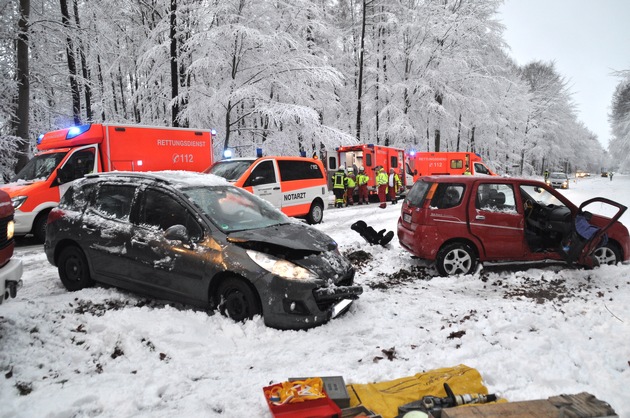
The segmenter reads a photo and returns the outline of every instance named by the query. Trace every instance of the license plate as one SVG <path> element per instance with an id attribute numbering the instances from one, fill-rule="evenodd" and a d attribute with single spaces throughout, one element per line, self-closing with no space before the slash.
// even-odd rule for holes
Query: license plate
<path id="1" fill-rule="evenodd" d="M 403 221 L 407 223 L 411 223 L 412 217 L 412 215 L 407 213 L 404 213 L 403 216 Z"/>

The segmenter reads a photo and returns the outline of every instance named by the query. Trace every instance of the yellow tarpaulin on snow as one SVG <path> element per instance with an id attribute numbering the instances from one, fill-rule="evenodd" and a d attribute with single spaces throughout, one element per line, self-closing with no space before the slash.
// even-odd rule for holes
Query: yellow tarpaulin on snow
<path id="1" fill-rule="evenodd" d="M 488 394 L 487 388 L 483 385 L 481 375 L 477 370 L 464 365 L 459 365 L 454 367 L 437 369 L 394 380 L 367 384 L 351 384 L 346 386 L 350 397 L 350 406 L 362 405 L 385 418 L 395 418 L 398 414 L 398 407 L 413 401 L 417 401 L 426 396 L 447 397 L 443 386 L 446 382 L 455 394 Z"/>

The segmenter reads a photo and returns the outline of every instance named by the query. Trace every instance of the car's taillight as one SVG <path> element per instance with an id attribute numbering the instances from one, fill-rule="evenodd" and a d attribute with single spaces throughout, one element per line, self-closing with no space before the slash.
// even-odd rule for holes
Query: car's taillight
<path id="1" fill-rule="evenodd" d="M 56 208 L 49 213 L 47 220 L 47 224 L 50 224 L 58 220 L 64 216 L 65 214 L 63 210 Z"/>

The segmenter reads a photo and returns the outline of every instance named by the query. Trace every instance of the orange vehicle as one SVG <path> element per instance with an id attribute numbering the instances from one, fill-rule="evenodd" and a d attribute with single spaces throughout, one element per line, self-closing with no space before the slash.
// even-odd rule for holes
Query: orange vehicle
<path id="1" fill-rule="evenodd" d="M 409 172 L 413 173 L 414 181 L 421 176 L 436 175 L 466 175 L 464 174 L 479 175 L 477 174 L 496 176 L 496 174 L 483 163 L 480 155 L 472 152 L 411 152 L 409 155 Z"/>
<path id="2" fill-rule="evenodd" d="M 15 209 L 15 236 L 32 234 L 41 242 L 45 237 L 45 229 L 48 212 L 56 207 L 61 197 L 72 181 L 92 172 L 125 171 L 150 171 L 171 170 L 202 171 L 212 163 L 212 134 L 209 130 L 139 126 L 88 124 L 49 132 L 40 136 L 37 142 L 38 152 L 16 176 L 9 183 L 0 187 L 10 195 Z"/>
<path id="3" fill-rule="evenodd" d="M 369 177 L 368 186 L 368 190 L 370 194 L 377 194 L 377 189 L 375 179 L 375 167 L 382 166 L 387 174 L 391 168 L 394 168 L 404 186 L 403 190 L 408 190 L 413 184 L 413 179 L 410 173 L 405 170 L 407 163 L 407 155 L 403 149 L 369 144 L 344 146 L 336 148 L 335 153 L 327 153 L 327 168 L 330 173 L 336 171 L 338 167 L 343 166 L 347 168 L 352 168 L 356 174 L 361 166 Z"/>
<path id="4" fill-rule="evenodd" d="M 225 178 L 236 186 L 243 188 L 256 195 L 268 201 L 288 216 L 305 218 L 309 224 L 319 223 L 323 220 L 324 203 L 328 197 L 327 177 L 321 160 L 310 158 L 286 156 L 267 156 L 259 158 L 239 158 L 222 160 L 208 168 L 205 172 Z"/>

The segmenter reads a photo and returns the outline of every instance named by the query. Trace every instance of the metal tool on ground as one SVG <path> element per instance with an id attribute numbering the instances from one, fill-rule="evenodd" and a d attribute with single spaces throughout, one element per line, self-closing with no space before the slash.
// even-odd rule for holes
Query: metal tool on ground
<path id="1" fill-rule="evenodd" d="M 493 402 L 497 400 L 496 394 L 469 394 L 455 395 L 447 383 L 444 383 L 444 387 L 447 397 L 425 396 L 420 400 L 408 403 L 404 405 L 400 406 L 398 410 L 399 414 L 397 418 L 402 417 L 407 413 L 413 411 L 421 411 L 426 413 L 435 418 L 440 418 L 442 409 L 454 407 L 467 404 L 481 404 L 489 402 Z"/>

